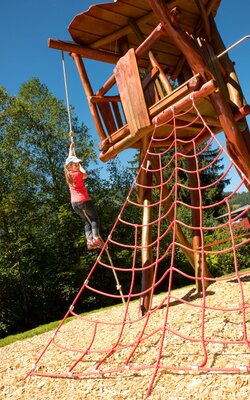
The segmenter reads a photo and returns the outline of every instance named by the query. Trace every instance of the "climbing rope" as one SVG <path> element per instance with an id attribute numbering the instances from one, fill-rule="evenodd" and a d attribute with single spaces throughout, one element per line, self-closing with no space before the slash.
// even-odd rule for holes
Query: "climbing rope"
<path id="1" fill-rule="evenodd" d="M 72 124 L 71 113 L 69 101 L 68 87 L 67 80 L 66 68 L 65 65 L 64 53 L 62 50 L 62 64 L 64 80 L 65 91 L 67 108 L 69 125 L 69 135 L 72 143 L 74 143 Z"/>
<path id="2" fill-rule="evenodd" d="M 122 287 L 119 281 L 118 277 L 114 268 L 114 267 L 110 254 L 108 250 L 108 247 L 105 247 L 105 250 L 109 260 L 111 266 L 113 267 L 112 270 L 116 283 L 116 287 L 120 294 L 123 304 L 126 305 L 126 304 L 122 290 Z M 84 215 L 85 217 L 88 221 L 91 226 L 91 221 L 89 217 L 85 211 L 83 210 Z M 104 240 L 101 237 L 102 241 Z"/>

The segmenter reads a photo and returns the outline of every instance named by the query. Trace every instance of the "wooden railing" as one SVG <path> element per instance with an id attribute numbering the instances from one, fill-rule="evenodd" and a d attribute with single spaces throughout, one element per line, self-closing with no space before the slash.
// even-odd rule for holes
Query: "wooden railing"
<path id="1" fill-rule="evenodd" d="M 109 136 L 119 129 L 126 123 L 120 99 L 120 96 L 107 96 L 93 95 L 90 99 L 91 102 L 96 104 L 102 120 L 106 129 L 107 133 Z"/>

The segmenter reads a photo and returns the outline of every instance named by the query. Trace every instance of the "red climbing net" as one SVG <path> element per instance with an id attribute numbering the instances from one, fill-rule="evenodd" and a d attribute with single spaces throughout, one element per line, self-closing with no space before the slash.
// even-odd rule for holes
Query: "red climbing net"
<path id="1" fill-rule="evenodd" d="M 250 206 L 243 207 L 237 214 L 233 212 L 232 202 L 247 181 L 200 113 L 193 100 L 191 107 L 186 113 L 176 114 L 173 106 L 171 119 L 164 123 L 167 135 L 157 135 L 158 129 L 163 127 L 156 126 L 140 169 L 107 240 L 75 299 L 63 319 L 27 376 L 34 375 L 57 377 L 79 377 L 117 373 L 132 373 L 151 370 L 151 381 L 146 394 L 150 394 L 158 372 L 165 370 L 179 372 L 250 372 L 249 359 L 250 303 L 249 293 L 250 273 L 244 270 L 250 247 L 249 227 L 244 226 L 244 218 L 249 210 Z M 101 296 L 117 306 L 108 310 L 104 309 L 92 314 L 83 315 L 78 312 L 87 299 Z M 222 183 L 236 171 L 239 175 L 239 182 L 233 191 L 215 201 L 217 192 L 221 193 Z M 196 135 L 180 135 L 179 132 L 190 132 L 193 126 L 200 128 Z M 147 295 L 149 299 L 148 309 L 141 313 L 141 307 Z M 65 329 L 68 316 L 76 317 L 70 322 L 70 331 Z M 192 121 L 184 124 L 186 114 L 193 115 Z M 188 286 L 178 289 L 178 283 L 184 280 Z M 192 266 L 195 261 L 200 273 L 196 275 Z M 220 159 L 225 166 L 223 170 L 219 169 Z M 102 287 L 96 283 L 102 277 Z M 215 277 L 218 270 L 222 271 L 219 277 Z M 192 238 L 196 237 L 193 248 Z M 207 139 L 203 143 L 204 133 Z M 52 362 L 54 356 L 57 362 Z"/>

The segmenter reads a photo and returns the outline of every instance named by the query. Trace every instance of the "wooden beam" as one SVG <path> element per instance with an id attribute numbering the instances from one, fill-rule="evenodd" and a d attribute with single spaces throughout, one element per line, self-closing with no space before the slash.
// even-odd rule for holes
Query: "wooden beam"
<path id="1" fill-rule="evenodd" d="M 213 10 L 213 9 L 215 6 L 217 10 L 218 7 L 216 7 L 217 2 L 219 6 L 219 3 L 220 5 L 221 0 L 210 0 L 210 1 L 207 6 L 207 15 L 209 16 Z"/>
<path id="2" fill-rule="evenodd" d="M 234 117 L 235 121 L 239 121 L 240 120 L 246 116 L 250 114 L 250 104 L 249 106 L 248 104 L 244 106 L 239 108 L 234 114 Z"/>
<path id="3" fill-rule="evenodd" d="M 152 133 L 153 127 L 151 124 L 150 126 L 140 130 L 138 132 L 136 135 L 132 134 L 130 134 L 125 137 L 118 142 L 113 144 L 104 152 L 99 155 L 100 160 L 104 162 L 108 161 L 113 158 L 122 151 L 128 148 L 131 148 L 134 144 L 135 143 L 143 138 L 143 137 L 148 135 Z"/>
<path id="4" fill-rule="evenodd" d="M 229 105 L 221 94 L 220 92 L 210 94 L 210 99 L 216 111 L 223 130 L 224 130 L 226 137 L 227 150 L 228 150 L 230 156 L 232 157 L 236 164 L 247 178 L 250 182 L 250 141 L 246 141 L 242 132 L 240 132 L 234 119 L 234 117 Z M 246 133 L 249 135 L 248 127 Z M 248 190 L 250 187 L 247 183 Z"/>
<path id="5" fill-rule="evenodd" d="M 156 41 L 160 39 L 161 37 L 165 35 L 165 32 L 163 27 L 162 24 L 159 24 L 146 38 L 141 45 L 136 48 L 135 53 L 137 58 L 139 59 L 141 58 L 150 51 Z"/>
<path id="6" fill-rule="evenodd" d="M 72 53 L 72 56 L 76 64 L 82 84 L 84 88 L 87 99 L 90 109 L 91 114 L 93 119 L 99 136 L 101 140 L 105 140 L 106 136 L 97 110 L 96 105 L 91 102 L 90 99 L 93 94 L 93 91 L 86 72 L 83 62 L 79 54 Z"/>
<path id="7" fill-rule="evenodd" d="M 131 18 L 129 18 L 129 24 L 131 28 L 131 29 L 135 34 L 138 39 L 139 43 L 142 43 L 144 40 L 145 39 L 144 35 L 136 22 L 135 19 Z"/>
<path id="8" fill-rule="evenodd" d="M 116 64 L 118 61 L 120 57 L 120 55 L 116 55 L 102 51 L 98 50 L 91 49 L 88 47 L 83 47 L 73 42 L 67 42 L 50 38 L 48 40 L 48 47 L 51 48 L 77 54 L 84 58 L 95 60 L 112 64 Z"/>
<path id="9" fill-rule="evenodd" d="M 96 93 L 97 96 L 102 96 L 108 92 L 115 84 L 116 83 L 115 76 L 113 73 L 109 78 L 103 85 Z"/>
<path id="10" fill-rule="evenodd" d="M 120 101 L 120 97 L 119 95 L 115 96 L 101 96 L 94 95 L 90 96 L 90 101 L 93 103 L 103 103 L 114 102 L 118 102 Z"/>
<path id="11" fill-rule="evenodd" d="M 130 131 L 129 130 L 127 123 L 126 125 L 122 126 L 120 129 L 115 132 L 110 136 L 105 139 L 100 143 L 99 142 L 98 148 L 99 150 L 104 152 L 104 156 L 108 148 L 113 147 L 115 144 L 116 143 L 122 140 L 128 136 Z M 108 161 L 109 159 L 110 158 L 105 158 L 105 161 Z M 102 159 L 100 155 L 101 160 L 104 161 L 104 159 L 103 157 Z"/>
<path id="12" fill-rule="evenodd" d="M 171 76 L 171 77 L 173 80 L 177 79 L 177 78 L 181 71 L 186 60 L 183 54 L 182 53 L 175 68 Z M 222 0 L 210 0 L 210 1 L 207 6 L 206 10 L 206 14 L 208 18 L 209 17 L 216 3 Z M 199 33 L 201 29 L 201 26 L 202 24 L 200 19 L 197 25 L 194 30 L 195 33 L 196 31 L 196 35 L 199 36 Z M 211 27 L 209 23 L 209 30 L 211 30 Z"/>
<path id="13" fill-rule="evenodd" d="M 229 54 L 225 54 L 220 58 L 220 62 L 226 74 L 224 77 L 228 92 L 230 100 L 240 108 L 245 105 L 245 101 L 238 79 L 237 75 L 235 71 L 234 66 L 228 55 Z M 212 35 L 211 44 L 216 54 L 219 54 L 225 50 L 225 46 L 219 33 L 214 19 L 210 18 L 211 22 L 212 31 Z"/>

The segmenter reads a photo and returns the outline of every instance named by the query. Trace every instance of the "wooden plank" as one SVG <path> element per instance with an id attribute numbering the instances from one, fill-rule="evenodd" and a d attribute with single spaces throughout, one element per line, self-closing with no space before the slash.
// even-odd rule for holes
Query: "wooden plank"
<path id="1" fill-rule="evenodd" d="M 145 10 L 146 10 L 150 9 L 148 4 L 147 1 L 143 0 L 119 0 L 116 2 L 120 4 L 119 5 L 123 3 L 127 5 L 126 6 L 128 5 Z"/>
<path id="2" fill-rule="evenodd" d="M 94 28 L 95 34 L 99 36 L 104 36 L 109 34 L 111 30 L 115 30 L 114 31 L 119 29 L 119 25 L 116 24 L 115 20 L 111 21 L 99 20 L 99 18 L 89 15 L 80 14 L 75 17 L 74 21 L 74 25 L 70 29 L 70 34 L 74 29 L 74 34 L 78 34 L 76 33 L 79 32 L 79 38 L 80 36 L 80 32 L 88 31 L 92 31 L 94 26 Z M 74 39 L 75 41 L 75 37 L 74 35 Z"/>
<path id="3" fill-rule="evenodd" d="M 95 42 L 90 44 L 91 48 L 98 48 L 108 44 L 113 41 L 117 40 L 122 37 L 128 35 L 131 31 L 131 27 L 128 25 L 127 25 L 122 28 L 121 29 L 114 32 L 109 33 L 107 36 L 101 38 Z M 138 19 L 137 22 L 138 25 L 145 23 L 145 21 L 146 21 L 152 18 L 153 13 L 151 11 L 150 13 L 143 17 Z"/>
<path id="4" fill-rule="evenodd" d="M 134 135 L 141 129 L 145 128 L 151 124 L 149 117 L 147 108 L 143 92 L 140 78 L 136 60 L 135 53 L 134 49 L 130 49 L 125 56 L 120 59 L 117 64 L 114 70 L 114 73 L 119 91 L 124 112 L 131 134 Z"/>
<path id="5" fill-rule="evenodd" d="M 108 22 L 111 21 L 115 21 L 115 25 L 116 24 L 120 27 L 116 29 L 119 29 L 128 24 L 128 17 L 126 14 L 118 13 L 114 12 L 112 9 L 110 10 L 106 8 L 101 4 L 100 4 L 98 8 L 98 18 L 101 24 L 103 20 L 104 21 Z"/>
<path id="6" fill-rule="evenodd" d="M 186 86 L 182 86 L 173 91 L 171 94 L 165 97 L 161 100 L 155 104 L 150 107 L 149 111 L 150 117 L 153 117 L 157 115 L 166 108 L 173 104 L 181 98 L 187 94 L 191 92 L 190 91 L 187 84 L 184 85 Z"/>

